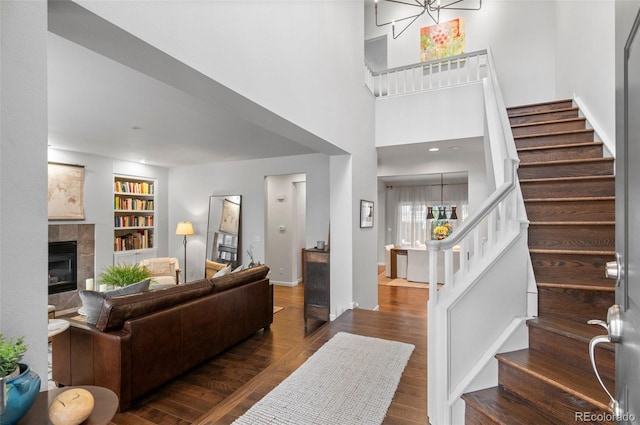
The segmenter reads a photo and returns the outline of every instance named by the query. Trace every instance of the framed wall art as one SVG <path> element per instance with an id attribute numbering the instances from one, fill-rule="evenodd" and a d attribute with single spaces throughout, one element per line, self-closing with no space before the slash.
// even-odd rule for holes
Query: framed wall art
<path id="1" fill-rule="evenodd" d="M 220 225 L 220 232 L 227 233 L 234 235 L 238 234 L 239 223 L 240 217 L 240 205 L 225 199 L 223 203 L 222 213 Z"/>
<path id="2" fill-rule="evenodd" d="M 374 202 L 365 200 L 361 200 L 360 207 L 360 228 L 369 228 L 373 227 L 374 207 Z"/>
<path id="3" fill-rule="evenodd" d="M 84 174 L 84 166 L 49 162 L 48 165 L 48 220 L 84 220 L 83 194 Z"/>

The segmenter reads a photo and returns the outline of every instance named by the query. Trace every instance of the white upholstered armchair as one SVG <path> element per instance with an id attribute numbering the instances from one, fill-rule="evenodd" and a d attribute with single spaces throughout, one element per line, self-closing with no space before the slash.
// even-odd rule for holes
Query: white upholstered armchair
<path id="1" fill-rule="evenodd" d="M 140 265 L 146 267 L 152 274 L 150 287 L 154 287 L 168 285 L 175 285 L 179 283 L 180 268 L 178 260 L 172 257 L 158 257 L 160 258 L 143 259 L 140 263 Z"/>

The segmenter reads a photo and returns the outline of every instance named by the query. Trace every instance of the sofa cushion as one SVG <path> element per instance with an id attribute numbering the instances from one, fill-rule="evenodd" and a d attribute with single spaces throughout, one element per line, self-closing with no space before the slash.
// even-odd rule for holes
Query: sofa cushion
<path id="1" fill-rule="evenodd" d="M 230 289 L 251 282 L 263 279 L 267 276 L 269 269 L 266 265 L 262 265 L 247 269 L 234 273 L 229 273 L 224 276 L 210 279 L 214 286 L 213 292 L 215 293 Z"/>
<path id="2" fill-rule="evenodd" d="M 104 299 L 133 294 L 141 292 L 147 291 L 151 280 L 147 279 L 142 281 L 106 292 L 100 292 L 89 290 L 80 290 L 79 295 L 82 301 L 82 309 L 87 317 L 87 323 L 94 325 L 96 324 L 101 310 L 102 304 Z"/>
<path id="3" fill-rule="evenodd" d="M 175 285 L 169 288 L 160 289 L 126 296 L 107 299 L 103 301 L 99 317 L 96 324 L 96 328 L 104 332 L 120 329 L 127 320 L 137 317 L 159 310 L 199 297 L 212 293 L 213 287 L 212 283 L 209 280 L 203 279 L 191 283 L 180 285 Z"/>

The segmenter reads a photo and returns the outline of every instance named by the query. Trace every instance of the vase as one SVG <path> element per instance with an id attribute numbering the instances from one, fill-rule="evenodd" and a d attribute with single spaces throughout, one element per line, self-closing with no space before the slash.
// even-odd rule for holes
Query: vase
<path id="1" fill-rule="evenodd" d="M 17 377 L 8 379 L 0 378 L 0 390 L 4 397 L 0 396 L 1 403 L 0 408 L 0 425 L 14 425 L 25 415 L 33 404 L 40 390 L 41 383 L 40 378 L 35 372 L 31 371 L 30 367 L 25 364 L 19 364 L 20 373 Z"/>

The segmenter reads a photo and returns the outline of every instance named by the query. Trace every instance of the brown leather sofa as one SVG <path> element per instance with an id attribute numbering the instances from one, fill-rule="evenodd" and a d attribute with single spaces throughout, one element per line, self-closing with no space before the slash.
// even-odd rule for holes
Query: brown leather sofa
<path id="1" fill-rule="evenodd" d="M 268 266 L 260 266 L 212 279 L 204 279 L 187 284 L 104 300 L 98 321 L 94 326 L 70 318 L 70 330 L 53 338 L 53 380 L 59 385 L 95 385 L 112 389 L 120 399 L 119 411 L 127 410 L 133 401 L 177 376 L 242 341 L 260 329 L 268 329 L 273 319 L 273 292 L 267 276 Z"/>

